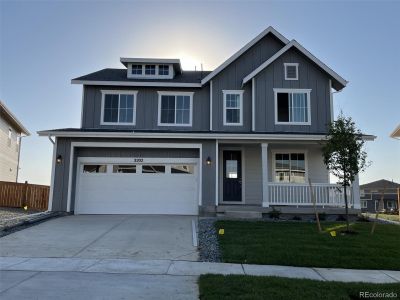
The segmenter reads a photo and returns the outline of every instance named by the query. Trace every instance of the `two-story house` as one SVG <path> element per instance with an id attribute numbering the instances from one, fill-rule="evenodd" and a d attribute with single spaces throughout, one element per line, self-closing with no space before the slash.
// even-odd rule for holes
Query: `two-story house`
<path id="1" fill-rule="evenodd" d="M 333 90 L 341 91 L 348 82 L 320 61 L 296 41 L 287 39 L 270 26 L 211 72 L 182 70 L 179 59 L 121 58 L 123 69 L 104 69 L 72 80 L 73 84 L 83 85 L 81 127 L 40 131 L 41 136 L 55 137 L 50 206 L 51 210 L 73 212 L 77 214 L 183 214 L 192 215 L 236 210 L 267 211 L 273 206 L 288 207 L 300 210 L 312 206 L 308 178 L 314 183 L 317 205 L 325 207 L 343 206 L 343 194 L 339 186 L 330 183 L 329 174 L 323 162 L 321 148 L 327 132 L 327 124 L 333 120 Z M 358 183 L 357 179 L 351 190 L 351 206 L 360 209 Z"/>
<path id="2" fill-rule="evenodd" d="M 29 132 L 4 103 L 0 100 L 0 181 L 17 182 L 20 162 L 21 142 L 21 138 L 25 136 L 30 136 Z"/>
<path id="3" fill-rule="evenodd" d="M 360 186 L 360 198 L 361 208 L 362 212 L 369 212 L 373 213 L 378 212 L 388 212 L 388 213 L 396 211 L 399 207 L 400 189 L 400 184 L 387 180 L 383 179 L 361 185 Z"/>

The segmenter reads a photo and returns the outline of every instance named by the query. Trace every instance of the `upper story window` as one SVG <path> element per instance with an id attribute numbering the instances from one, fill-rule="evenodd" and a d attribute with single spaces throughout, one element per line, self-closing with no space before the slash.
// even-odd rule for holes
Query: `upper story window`
<path id="1" fill-rule="evenodd" d="M 155 75 L 156 73 L 156 65 L 145 65 L 145 75 Z"/>
<path id="2" fill-rule="evenodd" d="M 159 92 L 158 115 L 158 126 L 192 126 L 192 114 L 193 92 Z"/>
<path id="3" fill-rule="evenodd" d="M 134 63 L 131 67 L 131 73 L 134 75 L 142 75 L 143 70 L 143 66 L 141 65 L 134 65 Z"/>
<path id="4" fill-rule="evenodd" d="M 298 63 L 284 63 L 285 80 L 298 80 Z"/>
<path id="5" fill-rule="evenodd" d="M 169 65 L 159 65 L 159 70 L 158 74 L 161 75 L 169 75 Z"/>
<path id="6" fill-rule="evenodd" d="M 243 125 L 243 90 L 223 90 L 223 125 L 234 126 L 239 126 Z"/>
<path id="7" fill-rule="evenodd" d="M 277 182 L 290 183 L 288 182 L 297 183 L 305 183 L 306 179 L 306 164 L 305 153 L 274 153 L 274 173 L 275 181 Z"/>
<path id="8" fill-rule="evenodd" d="M 302 125 L 311 125 L 311 113 L 310 96 L 311 90 L 287 89 L 274 89 L 275 99 L 275 124 Z"/>
<path id="9" fill-rule="evenodd" d="M 117 124 L 121 125 L 125 124 L 130 125 L 135 125 L 136 117 L 136 99 L 137 91 L 102 91 L 102 108 L 101 125 L 108 125 Z"/>

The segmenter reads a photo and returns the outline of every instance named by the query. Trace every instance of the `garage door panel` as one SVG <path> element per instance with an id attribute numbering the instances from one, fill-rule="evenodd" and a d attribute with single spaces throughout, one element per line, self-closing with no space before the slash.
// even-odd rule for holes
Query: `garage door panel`
<path id="1" fill-rule="evenodd" d="M 143 174 L 139 173 L 129 174 L 118 174 L 109 172 L 101 174 L 82 174 L 78 177 L 75 213 L 81 214 L 179 214 L 196 215 L 198 212 L 198 171 L 193 174 L 172 174 L 168 173 L 160 174 Z"/>

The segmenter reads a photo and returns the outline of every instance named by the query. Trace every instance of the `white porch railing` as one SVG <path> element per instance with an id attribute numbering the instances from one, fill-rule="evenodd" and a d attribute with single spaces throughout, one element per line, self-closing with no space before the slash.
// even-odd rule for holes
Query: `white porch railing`
<path id="1" fill-rule="evenodd" d="M 306 206 L 311 206 L 313 205 L 311 197 L 310 188 L 308 184 L 278 183 L 270 183 L 268 185 L 268 201 L 270 206 L 277 205 Z M 316 200 L 316 205 L 325 207 L 326 206 L 345 207 L 344 196 L 344 190 L 342 186 L 336 184 L 316 183 L 312 184 Z M 354 203 L 352 193 L 352 187 L 347 187 L 348 202 L 349 207 L 353 207 Z"/>

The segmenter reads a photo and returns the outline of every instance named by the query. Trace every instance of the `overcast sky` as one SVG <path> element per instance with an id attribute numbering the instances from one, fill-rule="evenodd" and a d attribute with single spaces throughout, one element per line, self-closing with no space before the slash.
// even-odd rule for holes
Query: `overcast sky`
<path id="1" fill-rule="evenodd" d="M 52 146 L 47 138 L 39 138 L 35 132 L 39 130 L 80 126 L 81 106 L 81 85 L 70 85 L 70 79 L 107 67 L 121 67 L 119 57 L 156 57 L 181 58 L 184 69 L 200 68 L 201 62 L 205 70 L 212 70 L 271 24 L 288 39 L 295 39 L 317 57 L 350 82 L 344 90 L 334 96 L 335 115 L 341 110 L 348 116 L 352 116 L 363 133 L 378 135 L 377 141 L 368 143 L 367 149 L 372 166 L 359 177 L 362 183 L 383 178 L 400 182 L 400 142 L 390 138 L 390 133 L 400 122 L 400 94 L 398 89 L 400 61 L 400 2 L 322 1 L 293 2 L 253 1 L 198 2 L 112 1 L 0 1 L 0 97 L 13 112 L 31 132 L 31 136 L 23 139 L 22 146 L 20 180 L 43 184 L 50 184 Z"/>

